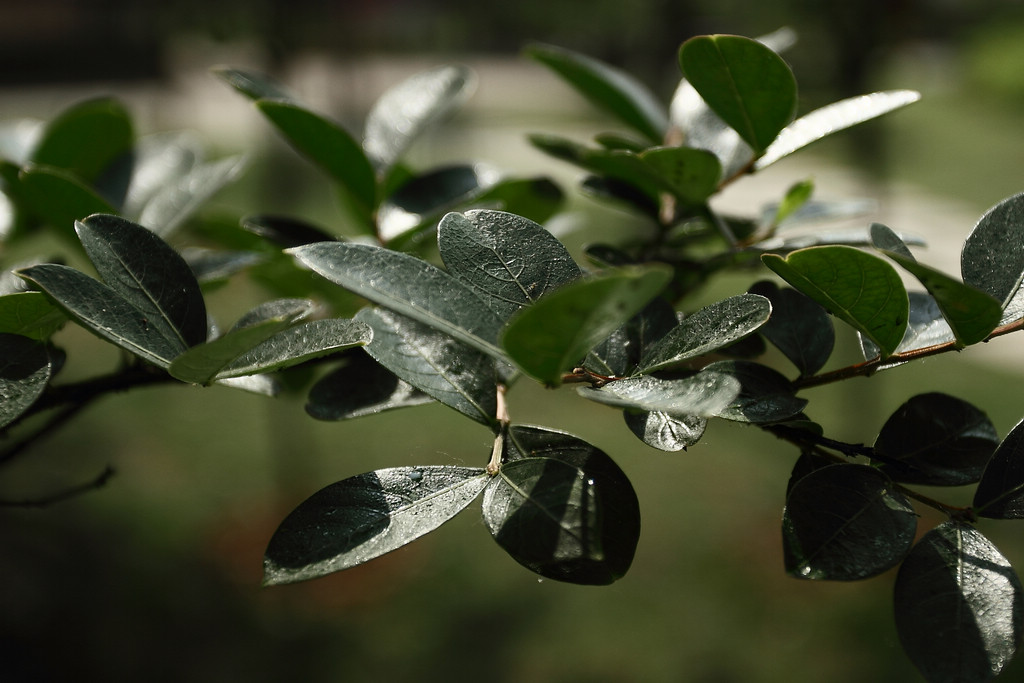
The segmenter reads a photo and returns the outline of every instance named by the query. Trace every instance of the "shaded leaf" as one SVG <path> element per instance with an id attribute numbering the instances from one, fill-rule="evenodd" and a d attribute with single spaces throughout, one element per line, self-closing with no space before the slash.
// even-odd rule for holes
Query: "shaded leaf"
<path id="1" fill-rule="evenodd" d="M 762 261 L 791 285 L 824 306 L 827 310 L 870 338 L 880 348 L 883 357 L 887 357 L 895 351 L 903 337 L 909 316 L 909 304 L 906 291 L 896 271 L 883 260 L 854 248 L 845 246 L 809 247 L 792 253 L 785 258 L 772 254 L 762 255 Z"/>
<path id="2" fill-rule="evenodd" d="M 721 374 L 733 378 L 739 382 L 740 390 L 729 406 L 715 415 L 719 417 L 740 422 L 763 423 L 779 422 L 791 418 L 802 411 L 808 400 L 797 397 L 791 383 L 782 375 L 769 367 L 755 362 L 736 360 L 727 360 L 708 364 L 699 374 Z"/>
<path id="3" fill-rule="evenodd" d="M 678 325 L 678 318 L 671 304 L 663 298 L 659 297 L 654 299 L 638 313 L 626 323 L 618 328 L 588 354 L 584 366 L 596 373 L 611 376 L 624 376 L 632 374 L 647 350 Z"/>
<path id="4" fill-rule="evenodd" d="M 914 396 L 893 413 L 882 428 L 874 444 L 875 451 L 898 464 L 883 463 L 880 468 L 896 481 L 921 484 L 956 486 L 979 481 L 986 464 L 999 443 L 995 427 L 984 413 L 966 401 L 941 393 L 926 393 Z"/>
<path id="5" fill-rule="evenodd" d="M 694 416 L 706 417 L 717 416 L 729 408 L 739 395 L 741 387 L 737 379 L 727 374 L 711 372 L 701 372 L 683 378 L 667 379 L 646 375 L 613 381 L 600 388 L 583 387 L 579 389 L 580 395 L 594 401 L 632 411 L 664 413 L 672 417 L 683 418 Z"/>
<path id="6" fill-rule="evenodd" d="M 0 427 L 5 427 L 27 411 L 42 394 L 51 378 L 53 366 L 45 345 L 37 341 L 21 335 L 5 333 L 0 333 Z"/>
<path id="7" fill-rule="evenodd" d="M 355 318 L 373 328 L 373 340 L 365 349 L 375 360 L 404 381 L 442 403 L 486 425 L 492 425 L 496 418 L 497 379 L 494 359 L 459 342 L 450 336 L 409 318 L 385 309 L 363 308 Z"/>
<path id="8" fill-rule="evenodd" d="M 638 438 L 651 447 L 668 452 L 675 452 L 684 450 L 698 442 L 704 433 L 707 422 L 705 418 L 693 415 L 675 417 L 663 412 L 633 412 L 626 409 L 623 414 L 627 426 Z"/>
<path id="9" fill-rule="evenodd" d="M 195 247 L 183 248 L 181 254 L 199 282 L 209 288 L 212 283 L 224 283 L 232 276 L 251 267 L 269 260 L 267 255 L 251 251 L 228 251 Z"/>
<path id="10" fill-rule="evenodd" d="M 320 379 L 311 388 L 305 408 L 306 412 L 315 419 L 333 421 L 375 414 L 388 410 L 430 403 L 434 400 L 400 379 L 365 353 L 358 353 L 347 357 L 344 365 Z"/>
<path id="11" fill-rule="evenodd" d="M 668 284 L 672 274 L 668 267 L 657 265 L 616 270 L 569 283 L 553 291 L 513 316 L 502 334 L 502 343 L 509 355 L 525 373 L 551 386 L 560 384 L 562 375 L 584 359 L 588 351 L 641 310 Z"/>
<path id="12" fill-rule="evenodd" d="M 94 191 L 68 172 L 53 167 L 31 166 L 25 168 L 19 173 L 18 194 L 45 223 L 55 229 L 56 233 L 66 238 L 74 238 L 74 230 L 75 221 L 97 213 L 109 214 L 116 213 L 115 209 Z"/>
<path id="13" fill-rule="evenodd" d="M 759 332 L 781 351 L 799 369 L 801 377 L 812 375 L 823 367 L 833 351 L 835 339 L 834 328 L 825 310 L 817 303 L 805 295 L 791 288 L 781 288 L 771 281 L 760 281 L 750 288 L 751 292 L 765 297 L 771 302 L 772 308 L 771 316 L 765 325 L 759 328 Z"/>
<path id="14" fill-rule="evenodd" d="M 1004 309 L 1008 309 L 1019 291 L 1024 272 L 1024 193 L 1005 199 L 989 210 L 981 217 L 966 240 L 961 255 L 961 269 L 964 282 L 987 293 L 1002 303 Z M 1004 317 L 1001 323 L 1013 321 Z M 1013 318 L 1019 318 L 1015 309 Z"/>
<path id="15" fill-rule="evenodd" d="M 916 532 L 917 516 L 909 500 L 896 489 L 888 477 L 869 466 L 840 464 L 813 470 L 796 483 L 789 492 L 783 517 L 783 536 L 786 571 L 797 578 L 837 580 L 858 580 L 877 575 L 899 564 L 910 551 Z"/>
<path id="16" fill-rule="evenodd" d="M 47 339 L 67 322 L 67 316 L 42 293 L 26 291 L 0 296 L 0 333 L 20 335 L 39 341 Z"/>
<path id="17" fill-rule="evenodd" d="M 976 489 L 973 504 L 979 516 L 1001 519 L 1017 519 L 1024 518 L 1024 422 L 1019 422 L 1009 433 L 998 446 L 984 470 L 982 477 Z"/>
<path id="18" fill-rule="evenodd" d="M 872 119 L 915 102 L 921 98 L 920 93 L 908 90 L 894 90 L 873 93 L 849 98 L 824 106 L 797 119 L 782 129 L 763 155 L 755 164 L 755 169 L 760 170 L 788 155 L 820 139 L 839 131 Z"/>
<path id="19" fill-rule="evenodd" d="M 989 540 L 971 526 L 949 520 L 925 534 L 903 563 L 897 578 L 894 591 L 896 626 L 904 651 L 930 683 L 961 683 L 965 681 L 989 681 L 999 673 L 1017 652 L 1022 628 L 1022 591 L 1019 579 L 1007 560 Z"/>
<path id="20" fill-rule="evenodd" d="M 435 68 L 415 75 L 390 88 L 375 102 L 366 119 L 363 149 L 380 176 L 398 161 L 417 138 L 456 108 L 467 98 L 475 85 L 475 78 L 471 70 L 464 66 L 450 65 Z"/>
<path id="21" fill-rule="evenodd" d="M 486 166 L 461 164 L 434 169 L 413 178 L 399 188 L 382 202 L 378 212 L 378 234 L 383 241 L 389 242 L 409 233 L 417 233 L 434 227 L 441 216 L 462 202 L 470 200 L 498 182 L 498 172 Z"/>
<path id="22" fill-rule="evenodd" d="M 688 147 L 656 147 L 645 151 L 639 155 L 640 159 L 653 168 L 667 188 L 677 198 L 687 205 L 700 205 L 717 191 L 722 168 L 718 158 L 710 151 Z"/>
<path id="23" fill-rule="evenodd" d="M 496 344 L 501 321 L 471 289 L 440 269 L 412 256 L 368 245 L 326 241 L 287 250 L 306 265 L 327 279 L 373 302 L 414 319 L 455 338 L 495 358 L 502 359 L 506 355 Z"/>
<path id="24" fill-rule="evenodd" d="M 533 134 L 527 137 L 531 144 L 547 154 L 602 176 L 607 180 L 616 181 L 629 187 L 655 203 L 659 200 L 659 193 L 670 190 L 654 166 L 646 163 L 635 153 L 622 150 L 611 150 L 590 147 L 559 136 Z"/>
<path id="25" fill-rule="evenodd" d="M 793 118 L 796 108 L 796 81 L 788 66 L 772 49 L 754 40 L 735 36 L 716 35 L 692 37 L 682 45 L 679 52 L 679 62 L 684 75 L 709 106 L 759 155 L 770 145 L 780 132 Z"/>
<path id="26" fill-rule="evenodd" d="M 709 305 L 688 316 L 676 327 L 668 332 L 656 343 L 649 347 L 640 362 L 637 372 L 647 373 L 676 366 L 684 362 L 730 345 L 750 334 L 766 323 L 772 311 L 770 301 L 762 296 L 747 293 L 735 296 Z"/>
<path id="27" fill-rule="evenodd" d="M 41 131 L 29 159 L 32 164 L 54 167 L 68 173 L 84 183 L 91 183 L 120 156 L 130 149 L 134 141 L 133 127 L 128 113 L 120 102 L 112 98 L 96 98 L 73 105 L 48 122 Z M 80 218 L 89 214 L 81 214 L 73 218 Z"/>
<path id="28" fill-rule="evenodd" d="M 286 248 L 296 247 L 319 242 L 333 240 L 334 236 L 322 229 L 305 221 L 291 217 L 267 215 L 256 215 L 243 218 L 240 225 L 243 229 L 260 236 L 281 247 Z"/>
<path id="29" fill-rule="evenodd" d="M 512 178 L 504 179 L 486 189 L 478 196 L 473 199 L 473 204 L 484 205 L 494 204 L 496 208 L 541 223 L 547 220 L 557 213 L 564 201 L 564 194 L 558 185 L 548 177 L 539 176 L 527 178 Z"/>
<path id="30" fill-rule="evenodd" d="M 656 145 L 662 141 L 668 126 L 667 115 L 662 104 L 646 87 L 626 72 L 589 57 L 564 48 L 534 43 L 526 48 L 525 54 L 550 68 L 591 102 L 643 135 Z"/>
<path id="31" fill-rule="evenodd" d="M 476 291 L 501 319 L 505 319 L 550 291 L 580 277 L 582 272 L 563 245 L 549 232 L 531 220 L 505 212 L 485 210 L 475 210 L 464 213 L 448 213 L 438 225 L 438 247 L 449 273 Z"/>
<path id="32" fill-rule="evenodd" d="M 269 542 L 264 559 L 264 585 L 285 584 L 314 578 L 361 564 L 398 548 L 439 527 L 476 499 L 490 479 L 483 469 L 446 466 L 394 467 L 351 477 L 324 488 L 303 502 L 284 519 Z"/>

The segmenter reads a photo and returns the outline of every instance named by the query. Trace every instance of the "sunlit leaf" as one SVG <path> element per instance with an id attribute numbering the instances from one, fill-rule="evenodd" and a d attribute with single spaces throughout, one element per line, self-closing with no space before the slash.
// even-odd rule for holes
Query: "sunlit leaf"
<path id="1" fill-rule="evenodd" d="M 984 470 L 983 474 L 975 492 L 973 505 L 979 516 L 1002 519 L 1017 519 L 1024 518 L 1024 422 L 1019 422 L 1009 433 L 998 446 Z"/>
<path id="2" fill-rule="evenodd" d="M 730 407 L 740 394 L 741 386 L 737 379 L 727 374 L 708 372 L 701 372 L 683 378 L 667 379 L 646 375 L 613 381 L 600 388 L 582 387 L 578 392 L 584 397 L 597 402 L 633 411 L 664 413 L 672 417 L 683 418 L 692 416 L 705 417 L 717 416 Z"/>
<path id="3" fill-rule="evenodd" d="M 814 190 L 814 184 L 812 180 L 804 180 L 793 184 L 787 191 L 782 201 L 777 208 L 771 224 L 776 226 L 782 223 L 806 206 Z"/>
<path id="4" fill-rule="evenodd" d="M 37 341 L 21 335 L 5 333 L 0 333 L 0 428 L 9 424 L 27 411 L 43 393 L 51 377 L 53 366 L 45 345 Z"/>
<path id="5" fill-rule="evenodd" d="M 961 255 L 961 269 L 964 282 L 987 293 L 1002 303 L 1003 307 L 1007 309 L 1019 291 L 1024 274 L 1024 194 L 1018 194 L 1004 200 L 985 213 L 979 220 L 965 242 Z M 1004 317 L 1003 323 L 1012 321 Z"/>
<path id="6" fill-rule="evenodd" d="M 151 197 L 139 213 L 139 223 L 165 237 L 173 232 L 194 214 L 209 199 L 240 176 L 245 166 L 245 160 L 241 157 L 228 157 L 215 162 L 198 164 L 182 176 L 165 185 Z"/>
<path id="7" fill-rule="evenodd" d="M 896 352 L 900 353 L 955 341 L 953 333 L 933 297 L 925 292 L 908 292 L 910 310 L 907 330 Z M 879 356 L 879 348 L 862 334 L 859 339 L 864 359 L 868 360 Z M 885 367 L 897 367 L 895 365 Z"/>
<path id="8" fill-rule="evenodd" d="M 869 466 L 843 464 L 817 469 L 799 479 L 789 492 L 783 517 L 783 540 L 786 571 L 797 578 L 851 581 L 864 579 L 881 573 L 899 564 L 910 551 L 916 532 L 917 516 L 909 500 L 896 489 L 889 478 Z"/>
<path id="9" fill-rule="evenodd" d="M 783 421 L 791 418 L 801 412 L 807 404 L 807 400 L 797 397 L 791 383 L 781 374 L 769 367 L 755 362 L 739 360 L 727 360 L 708 364 L 699 374 L 721 374 L 735 379 L 740 385 L 739 393 L 726 408 L 717 413 L 718 417 L 735 421 L 755 423 L 770 423 Z"/>
<path id="10" fill-rule="evenodd" d="M 883 357 L 891 355 L 899 345 L 907 326 L 909 307 L 906 291 L 896 271 L 880 258 L 846 245 L 808 248 L 791 253 L 785 258 L 772 254 L 762 255 L 763 262 L 796 289 L 811 297 L 830 312 L 870 338 L 881 350 Z"/>
<path id="11" fill-rule="evenodd" d="M 1022 586 L 1010 563 L 989 540 L 972 526 L 949 520 L 927 533 L 913 549 L 902 565 L 894 589 L 896 627 L 905 652 L 930 683 L 962 683 L 966 681 L 988 681 L 997 676 L 1017 652 L 1022 632 Z"/>
<path id="12" fill-rule="evenodd" d="M 389 242 L 409 233 L 415 233 L 434 228 L 441 216 L 461 203 L 478 196 L 498 181 L 499 175 L 495 169 L 482 165 L 460 164 L 433 169 L 415 177 L 400 187 L 382 202 L 378 212 L 378 232 L 382 241 Z"/>
<path id="13" fill-rule="evenodd" d="M 663 451 L 674 452 L 684 450 L 698 442 L 703 435 L 707 424 L 706 418 L 695 416 L 672 416 L 663 412 L 634 412 L 626 409 L 623 413 L 626 424 L 633 433 L 646 444 Z"/>
<path id="14" fill-rule="evenodd" d="M 13 334 L 28 337 L 37 341 L 47 339 L 67 322 L 67 316 L 41 292 L 24 291 L 0 296 L 0 333 Z"/>
<path id="15" fill-rule="evenodd" d="M 264 585 L 291 583 L 314 578 L 361 564 L 398 548 L 441 526 L 477 498 L 491 479 L 483 469 L 446 466 L 392 467 L 356 476 L 326 487 L 303 502 L 284 519 L 269 542 L 264 559 Z"/>
<path id="16" fill-rule="evenodd" d="M 639 156 L 631 151 L 590 147 L 560 136 L 533 134 L 527 137 L 530 143 L 547 154 L 597 174 L 608 180 L 617 181 L 630 187 L 651 201 L 657 202 L 660 192 L 672 190 L 661 177 L 656 166 L 644 162 Z"/>

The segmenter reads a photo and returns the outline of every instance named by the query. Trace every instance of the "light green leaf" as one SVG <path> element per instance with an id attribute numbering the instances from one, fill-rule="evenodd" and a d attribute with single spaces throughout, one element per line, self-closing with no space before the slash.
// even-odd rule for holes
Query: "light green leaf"
<path id="1" fill-rule="evenodd" d="M 782 201 L 776 211 L 772 224 L 777 226 L 805 206 L 813 193 L 814 185 L 813 180 L 804 180 L 793 184 L 787 191 Z"/>
<path id="2" fill-rule="evenodd" d="M 65 110 L 45 125 L 28 160 L 33 164 L 57 168 L 84 183 L 91 183 L 119 157 L 131 149 L 134 139 L 133 127 L 128 112 L 121 103 L 112 98 L 97 98 L 78 103 Z M 80 218 L 87 214 L 81 214 L 73 218 Z"/>
<path id="3" fill-rule="evenodd" d="M 908 296 L 897 272 L 887 263 L 879 258 L 852 247 L 844 246 L 809 247 L 793 252 L 785 258 L 772 254 L 762 255 L 763 262 L 792 286 L 810 297 L 873 341 L 881 349 L 882 357 L 888 357 L 897 349 L 907 327 L 909 312 Z"/>
<path id="4" fill-rule="evenodd" d="M 46 340 L 67 322 L 67 317 L 60 308 L 50 301 L 44 293 L 26 291 L 0 296 L 0 333 L 16 334 L 36 340 Z"/>
<path id="5" fill-rule="evenodd" d="M 700 205 L 716 192 L 722 172 L 722 167 L 717 157 L 709 151 L 687 147 L 656 147 L 645 151 L 639 155 L 642 160 L 653 168 L 666 187 L 676 198 L 689 205 Z"/>
<path id="6" fill-rule="evenodd" d="M 637 313 L 667 285 L 672 276 L 671 268 L 660 265 L 620 269 L 573 282 L 552 292 L 513 316 L 502 335 L 502 343 L 509 355 L 527 374 L 551 386 L 560 385 L 562 375 L 584 359 L 588 351 Z"/>
<path id="7" fill-rule="evenodd" d="M 113 214 L 117 211 L 93 190 L 68 172 L 53 167 L 29 166 L 20 171 L 18 187 L 19 197 L 23 198 L 34 212 L 38 215 L 62 237 L 75 240 L 74 229 L 75 221 L 96 213 Z"/>

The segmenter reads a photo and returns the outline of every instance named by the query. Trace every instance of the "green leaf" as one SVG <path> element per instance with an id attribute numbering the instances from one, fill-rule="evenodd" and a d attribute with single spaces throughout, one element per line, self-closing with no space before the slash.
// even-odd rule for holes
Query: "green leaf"
<path id="1" fill-rule="evenodd" d="M 1024 519 L 1024 422 L 1019 422 L 1009 433 L 997 447 L 984 471 L 975 493 L 973 506 L 979 516 L 1000 519 Z"/>
<path id="2" fill-rule="evenodd" d="M 363 147 L 367 156 L 382 178 L 422 134 L 463 103 L 475 85 L 475 76 L 468 67 L 456 65 L 439 67 L 417 74 L 390 88 L 373 105 L 366 119 Z"/>
<path id="3" fill-rule="evenodd" d="M 692 359 L 725 347 L 749 335 L 767 322 L 772 311 L 769 299 L 750 293 L 734 296 L 707 306 L 687 317 L 676 327 L 665 335 L 655 344 L 648 348 L 637 369 L 637 373 L 648 373 L 673 367 Z"/>
<path id="4" fill-rule="evenodd" d="M 772 368 L 755 362 L 735 360 L 727 360 L 708 364 L 699 374 L 722 374 L 733 378 L 739 382 L 740 391 L 727 408 L 717 413 L 718 417 L 735 421 L 755 423 L 773 423 L 788 420 L 802 411 L 807 404 L 807 400 L 798 398 L 792 385 L 786 378 Z"/>
<path id="5" fill-rule="evenodd" d="M 43 264 L 20 270 L 19 274 L 37 285 L 71 318 L 94 334 L 160 367 L 167 368 L 173 359 L 186 349 L 178 336 L 167 336 L 162 330 L 167 326 L 151 324 L 148 312 L 139 308 L 112 288 L 70 267 L 52 264 Z"/>
<path id="6" fill-rule="evenodd" d="M 496 342 L 502 322 L 473 291 L 445 272 L 415 257 L 369 245 L 327 241 L 287 250 L 302 263 L 329 280 L 373 302 L 407 316 L 453 337 L 499 360 L 506 357 Z"/>
<path id="7" fill-rule="evenodd" d="M 246 70 L 228 67 L 215 67 L 210 70 L 213 74 L 242 94 L 253 100 L 266 99 L 272 99 L 289 100 L 293 99 L 292 95 L 279 84 L 263 74 Z"/>
<path id="8" fill-rule="evenodd" d="M 369 160 L 359 144 L 350 134 L 336 124 L 298 104 L 288 101 L 261 99 L 256 102 L 256 106 L 283 135 L 297 151 L 322 169 L 345 190 L 356 212 L 368 224 L 372 223 L 370 216 L 377 204 L 377 189 L 375 175 Z"/>
<path id="9" fill-rule="evenodd" d="M 718 416 L 738 398 L 741 388 L 739 381 L 728 374 L 709 372 L 701 372 L 683 378 L 667 379 L 646 375 L 613 381 L 600 388 L 583 387 L 579 389 L 580 395 L 593 401 L 631 411 L 662 413 L 675 418 Z"/>
<path id="10" fill-rule="evenodd" d="M 877 223 L 872 225 L 872 239 L 878 249 L 917 278 L 934 298 L 943 316 L 950 326 L 959 344 L 965 346 L 984 341 L 999 323 L 1002 315 L 1002 303 L 985 292 L 963 283 L 936 270 L 918 263 L 899 237 L 887 227 Z"/>
<path id="11" fill-rule="evenodd" d="M 19 195 L 44 222 L 56 230 L 56 234 L 73 239 L 75 221 L 96 213 L 109 214 L 117 213 L 115 209 L 92 189 L 66 171 L 51 167 L 32 166 L 24 168 L 19 175 Z"/>
<path id="12" fill-rule="evenodd" d="M 365 353 L 347 355 L 343 365 L 317 381 L 310 390 L 305 410 L 312 418 L 328 421 L 334 421 L 375 414 L 388 410 L 430 403 L 434 400 L 400 379 Z"/>
<path id="13" fill-rule="evenodd" d="M 940 393 L 926 393 L 914 396 L 893 413 L 882 428 L 874 444 L 875 451 L 887 459 L 880 468 L 898 482 L 932 485 L 956 486 L 977 482 L 998 444 L 998 437 L 994 426 L 985 414 L 969 403 L 958 398 Z"/>
<path id="14" fill-rule="evenodd" d="M 317 242 L 333 240 L 335 236 L 312 224 L 297 218 L 282 216 L 266 215 L 246 216 L 241 221 L 241 227 L 245 230 L 261 237 L 281 247 L 286 248 L 296 247 Z"/>
<path id="15" fill-rule="evenodd" d="M 348 319 L 331 318 L 306 322 L 281 331 L 233 360 L 216 374 L 217 379 L 277 371 L 354 347 L 368 344 L 372 338 L 372 331 L 366 324 Z"/>
<path id="16" fill-rule="evenodd" d="M 961 269 L 964 282 L 987 293 L 1002 303 L 1004 309 L 1009 312 L 1011 302 L 1017 297 L 1024 274 L 1024 193 L 1005 199 L 985 213 L 979 220 L 965 242 L 961 255 Z M 1004 318 L 1003 323 L 1012 321 Z"/>
<path id="17" fill-rule="evenodd" d="M 925 292 L 909 292 L 910 313 L 907 330 L 896 352 L 901 353 L 930 346 L 954 342 L 955 338 L 947 322 L 942 315 L 934 298 Z M 865 337 L 861 335 L 860 343 L 864 359 L 868 360 L 879 357 L 879 348 Z M 900 365 L 898 364 L 888 365 L 882 370 Z"/>
<path id="18" fill-rule="evenodd" d="M 621 326 L 588 353 L 584 367 L 602 375 L 621 377 L 633 374 L 644 354 L 663 337 L 678 326 L 679 322 L 676 312 L 670 303 L 661 296 L 653 300 L 625 324 Z"/>
<path id="19" fill-rule="evenodd" d="M 663 412 L 634 412 L 627 410 L 622 413 L 628 427 L 638 438 L 651 447 L 668 452 L 685 451 L 688 447 L 697 443 L 704 434 L 707 423 L 705 418 L 697 416 L 687 416 L 675 417 Z"/>
<path id="20" fill-rule="evenodd" d="M 921 97 L 920 93 L 908 90 L 893 90 L 873 93 L 849 98 L 827 105 L 798 118 L 783 129 L 755 164 L 755 169 L 760 170 L 794 152 L 816 141 L 834 133 L 875 118 L 918 101 Z"/>
<path id="21" fill-rule="evenodd" d="M 883 358 L 891 355 L 899 345 L 906 329 L 909 315 L 909 304 L 906 291 L 896 271 L 883 260 L 852 247 L 842 246 L 809 247 L 793 252 L 785 258 L 772 254 L 762 255 L 762 261 L 791 285 L 825 307 L 829 312 L 843 320 L 868 337 L 880 348 Z"/>
<path id="22" fill-rule="evenodd" d="M 760 281 L 750 288 L 751 293 L 766 297 L 772 304 L 772 314 L 766 324 L 759 329 L 760 333 L 781 351 L 798 369 L 802 377 L 812 375 L 823 367 L 832 353 L 835 340 L 834 328 L 826 311 L 817 303 L 805 295 L 791 288 L 781 288 L 771 281 Z"/>
<path id="23" fill-rule="evenodd" d="M 671 269 L 660 264 L 612 271 L 570 283 L 553 291 L 513 316 L 502 335 L 502 343 L 511 358 L 530 376 L 551 386 L 560 385 L 562 375 L 584 359 L 588 351 L 637 313 L 667 285 L 672 276 Z"/>
<path id="24" fill-rule="evenodd" d="M 241 157 L 230 157 L 206 164 L 198 164 L 181 177 L 165 185 L 151 197 L 142 208 L 139 214 L 139 223 L 163 237 L 170 235 L 189 218 L 206 202 L 219 191 L 239 177 L 245 166 L 245 160 Z"/>
<path id="25" fill-rule="evenodd" d="M 526 48 L 525 53 L 551 69 L 590 101 L 643 135 L 654 144 L 661 144 L 668 127 L 668 119 L 663 105 L 647 88 L 628 73 L 592 58 L 563 48 L 540 44 L 534 44 Z"/>
<path id="26" fill-rule="evenodd" d="M 51 378 L 53 365 L 45 345 L 35 340 L 16 334 L 0 333 L 0 428 L 5 427 L 27 411 L 42 394 Z"/>
<path id="27" fill-rule="evenodd" d="M 718 114 L 759 156 L 775 140 L 781 130 L 792 120 L 796 110 L 797 98 L 796 80 L 787 64 L 770 48 L 754 40 L 735 36 L 716 35 L 692 37 L 682 45 L 679 52 L 679 62 L 684 75 L 714 112 Z"/>
<path id="28" fill-rule="evenodd" d="M 930 683 L 962 683 L 966 681 L 988 681 L 997 676 L 1017 652 L 1022 630 L 1022 590 L 1020 582 L 1009 562 L 987 538 L 971 526 L 956 521 L 947 521 L 925 534 L 903 563 L 895 583 L 894 596 L 896 626 L 904 651 Z"/>
<path id="29" fill-rule="evenodd" d="M 622 150 L 611 150 L 589 147 L 560 136 L 533 134 L 528 137 L 529 143 L 549 155 L 595 173 L 610 181 L 617 181 L 628 186 L 651 201 L 657 202 L 661 192 L 671 190 L 654 165 L 646 163 L 635 153 Z"/>
<path id="30" fill-rule="evenodd" d="M 20 335 L 39 341 L 47 339 L 67 322 L 67 316 L 41 292 L 20 292 L 0 297 L 0 333 Z"/>
<path id="31" fill-rule="evenodd" d="M 464 213 L 448 213 L 438 225 L 438 248 L 449 273 L 470 287 L 484 299 L 501 319 L 505 319 L 556 288 L 581 277 L 582 273 L 564 246 L 549 232 L 531 220 L 505 212 L 485 210 L 475 210 Z"/>
<path id="32" fill-rule="evenodd" d="M 807 205 L 813 193 L 814 188 L 814 184 L 812 180 L 804 180 L 793 184 L 787 191 L 782 201 L 777 208 L 775 215 L 772 221 L 772 225 L 777 226 Z"/>
<path id="33" fill-rule="evenodd" d="M 916 532 L 917 516 L 910 502 L 885 475 L 866 465 L 840 464 L 818 469 L 800 479 L 788 494 L 782 522 L 786 572 L 797 578 L 851 581 L 875 576 L 899 564 L 909 554 Z"/>
<path id="34" fill-rule="evenodd" d="M 303 502 L 284 519 L 270 540 L 264 557 L 264 585 L 275 585 L 307 580 L 359 565 L 405 545 L 442 525 L 476 499 L 491 479 L 483 469 L 446 466 L 391 467 L 355 476 L 326 487 Z"/>
<path id="35" fill-rule="evenodd" d="M 28 160 L 33 164 L 58 168 L 85 183 L 91 183 L 119 157 L 130 150 L 134 141 L 133 127 L 128 113 L 117 100 L 110 98 L 99 98 L 85 101 L 68 108 L 45 125 Z M 88 214 L 82 214 L 74 217 L 80 218 Z"/>
<path id="36" fill-rule="evenodd" d="M 709 151 L 687 147 L 654 147 L 639 154 L 640 159 L 653 168 L 666 187 L 674 196 L 687 205 L 700 205 L 716 192 L 722 172 L 721 164 L 716 156 Z"/>
<path id="37" fill-rule="evenodd" d="M 383 241 L 391 242 L 401 237 L 417 236 L 426 230 L 433 230 L 443 214 L 464 202 L 472 200 L 498 181 L 497 171 L 480 165 L 467 165 L 463 164 L 438 168 L 412 178 L 382 202 L 378 212 L 378 233 Z"/>
<path id="38" fill-rule="evenodd" d="M 546 221 L 557 213 L 564 203 L 564 193 L 554 181 L 544 176 L 504 179 L 487 188 L 472 200 L 474 204 L 480 206 L 494 205 L 495 208 L 541 223 Z"/>
<path id="39" fill-rule="evenodd" d="M 495 364 L 492 358 L 428 326 L 396 313 L 383 309 L 363 308 L 355 318 L 373 328 L 373 340 L 365 349 L 374 359 L 404 381 L 444 404 L 488 426 L 495 424 L 497 408 L 497 385 Z"/>

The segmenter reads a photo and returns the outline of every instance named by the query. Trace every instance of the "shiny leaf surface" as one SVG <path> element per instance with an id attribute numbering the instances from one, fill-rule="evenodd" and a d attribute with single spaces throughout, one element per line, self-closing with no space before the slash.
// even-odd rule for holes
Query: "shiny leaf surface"
<path id="1" fill-rule="evenodd" d="M 306 322 L 281 331 L 237 357 L 216 373 L 217 379 L 276 371 L 280 370 L 357 346 L 364 346 L 371 341 L 372 331 L 366 324 L 354 320 L 333 318 Z"/>
<path id="2" fill-rule="evenodd" d="M 18 334 L 0 333 L 0 428 L 8 425 L 28 410 L 43 393 L 52 375 L 53 365 L 45 346 L 37 341 Z"/>
<path id="3" fill-rule="evenodd" d="M 217 67 L 210 70 L 213 74 L 242 94 L 253 100 L 270 99 L 289 100 L 293 99 L 292 95 L 278 83 L 263 74 L 248 70 L 226 67 Z"/>
<path id="4" fill-rule="evenodd" d="M 783 421 L 793 417 L 802 411 L 807 404 L 807 400 L 797 397 L 791 384 L 784 376 L 771 368 L 756 362 L 737 360 L 729 360 L 715 362 L 705 366 L 701 373 L 721 374 L 732 378 L 739 382 L 740 390 L 729 406 L 716 415 L 734 421 L 756 423 L 770 423 Z"/>
<path id="5" fill-rule="evenodd" d="M 400 379 L 365 353 L 347 355 L 344 365 L 326 375 L 316 382 L 310 390 L 305 409 L 312 418 L 328 421 L 334 421 L 375 414 L 389 410 L 431 403 L 433 399 Z"/>
<path id="6" fill-rule="evenodd" d="M 455 165 L 435 169 L 416 176 L 400 187 L 382 202 L 378 212 L 378 231 L 382 241 L 389 242 L 409 233 L 417 233 L 433 228 L 444 213 L 455 208 L 460 203 L 476 197 L 498 181 L 498 173 L 493 169 L 480 165 Z"/>
<path id="7" fill-rule="evenodd" d="M 973 503 L 978 515 L 985 517 L 1001 519 L 1024 519 L 1024 422 L 1019 422 L 1009 433 L 998 446 L 986 467 L 976 490 Z"/>
<path id="8" fill-rule="evenodd" d="M 663 412 L 633 412 L 626 409 L 623 413 L 625 421 L 630 430 L 642 441 L 653 448 L 668 452 L 683 451 L 698 442 L 704 433 L 707 423 L 705 418 L 693 415 L 676 417 Z"/>
<path id="9" fill-rule="evenodd" d="M 209 199 L 240 176 L 245 166 L 243 157 L 228 157 L 215 162 L 199 164 L 180 177 L 165 185 L 151 197 L 139 213 L 139 223 L 165 237 L 182 225 Z"/>
<path id="10" fill-rule="evenodd" d="M 986 212 L 979 220 L 966 240 L 961 255 L 961 269 L 964 282 L 987 293 L 1007 307 L 1019 291 L 1024 272 L 1024 194 L 1018 194 L 1004 200 Z"/>
<path id="11" fill-rule="evenodd" d="M 679 418 L 694 416 L 709 417 L 719 415 L 736 401 L 742 389 L 738 380 L 726 374 L 711 372 L 700 372 L 681 379 L 665 379 L 648 375 L 616 380 L 600 388 L 582 387 L 578 392 L 587 399 L 632 411 L 656 412 Z"/>

